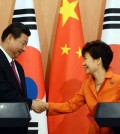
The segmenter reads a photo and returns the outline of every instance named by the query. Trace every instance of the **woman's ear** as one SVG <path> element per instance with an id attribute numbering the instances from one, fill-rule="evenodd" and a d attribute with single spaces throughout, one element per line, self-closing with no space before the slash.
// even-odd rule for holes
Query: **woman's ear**
<path id="1" fill-rule="evenodd" d="M 101 57 L 97 59 L 97 63 L 99 64 L 102 63 L 102 58 Z"/>

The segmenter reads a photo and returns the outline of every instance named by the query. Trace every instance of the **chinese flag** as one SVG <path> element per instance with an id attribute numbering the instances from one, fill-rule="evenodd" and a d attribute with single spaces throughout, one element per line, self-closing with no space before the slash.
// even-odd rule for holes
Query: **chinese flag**
<path id="1" fill-rule="evenodd" d="M 40 99 L 44 101 L 46 101 L 46 97 L 44 84 L 44 80 L 42 66 L 42 61 L 40 44 L 37 27 L 36 17 L 34 8 L 34 4 L 33 0 L 16 0 L 15 2 L 15 6 L 13 16 L 13 22 L 21 22 L 29 28 L 31 32 L 31 36 L 29 38 L 28 44 L 26 48 L 26 51 L 20 55 L 21 56 L 17 59 L 19 63 L 23 66 L 25 74 L 25 78 L 26 82 L 27 92 L 28 98 L 35 99 Z M 44 111 L 42 114 L 38 114 L 31 110 L 31 116 L 32 118 L 29 127 L 29 134 L 48 134 L 47 125 L 47 119 L 46 114 Z"/>
<path id="2" fill-rule="evenodd" d="M 113 51 L 114 55 L 113 60 L 111 64 L 111 67 L 114 72 L 120 74 L 120 0 L 107 0 L 106 2 L 106 6 L 105 10 L 104 17 L 103 27 L 101 40 L 102 40 L 108 44 L 109 45 L 110 45 Z"/>
<path id="3" fill-rule="evenodd" d="M 84 69 L 82 65 L 83 61 L 83 59 L 81 54 L 81 50 L 84 44 L 83 37 L 82 27 L 81 23 L 79 5 L 78 0 L 62 0 L 62 2 L 60 8 L 58 22 L 56 30 L 56 35 L 55 39 L 54 48 L 51 66 L 50 76 L 50 80 L 48 97 L 48 101 L 51 102 L 64 102 L 73 97 L 75 93 L 79 90 L 80 90 L 82 84 L 86 77 Z M 89 122 L 86 115 L 88 112 L 86 105 L 79 110 L 73 113 L 54 116 L 49 116 L 48 118 L 49 134 L 88 134 Z"/>

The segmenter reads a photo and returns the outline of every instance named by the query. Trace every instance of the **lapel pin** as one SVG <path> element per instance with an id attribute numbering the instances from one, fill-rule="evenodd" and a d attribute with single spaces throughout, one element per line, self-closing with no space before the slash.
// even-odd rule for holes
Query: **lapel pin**
<path id="1" fill-rule="evenodd" d="M 110 80 L 110 84 L 114 84 L 114 81 L 112 80 Z"/>

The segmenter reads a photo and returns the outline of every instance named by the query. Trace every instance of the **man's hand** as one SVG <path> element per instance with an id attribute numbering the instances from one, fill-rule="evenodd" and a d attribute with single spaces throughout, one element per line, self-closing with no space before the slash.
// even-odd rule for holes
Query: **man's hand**
<path id="1" fill-rule="evenodd" d="M 33 100 L 31 109 L 35 111 L 37 113 L 41 113 L 46 110 L 48 109 L 48 103 L 44 102 L 40 100 Z"/>

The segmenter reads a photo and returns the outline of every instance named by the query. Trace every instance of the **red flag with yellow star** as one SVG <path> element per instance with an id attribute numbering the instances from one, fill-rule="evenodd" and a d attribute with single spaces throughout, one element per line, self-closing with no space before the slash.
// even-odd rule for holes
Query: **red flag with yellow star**
<path id="1" fill-rule="evenodd" d="M 81 50 L 84 44 L 83 37 L 82 27 L 81 23 L 79 5 L 78 0 L 62 0 L 61 6 L 60 8 L 58 22 L 56 30 L 56 35 L 55 39 L 53 55 L 52 60 L 50 76 L 50 83 L 49 88 L 48 101 L 53 102 L 62 102 L 66 101 L 74 96 L 75 93 L 80 89 L 81 85 L 86 77 L 84 69 L 82 65 L 83 60 L 81 54 Z M 86 107 L 84 106 L 79 110 L 75 112 L 74 113 L 61 115 L 53 116 L 48 117 L 49 134 L 87 134 L 88 132 L 89 122 L 86 115 L 88 111 Z"/>

